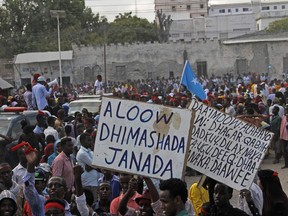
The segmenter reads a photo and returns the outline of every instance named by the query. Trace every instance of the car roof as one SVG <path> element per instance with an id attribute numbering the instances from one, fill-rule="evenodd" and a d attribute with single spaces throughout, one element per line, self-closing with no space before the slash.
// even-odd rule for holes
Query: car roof
<path id="1" fill-rule="evenodd" d="M 103 101 L 101 99 L 97 98 L 93 98 L 89 99 L 83 99 L 75 100 L 69 103 L 71 104 L 78 103 L 83 103 L 81 102 L 85 103 L 89 103 L 89 102 L 93 103 L 97 102 L 101 103 Z"/>

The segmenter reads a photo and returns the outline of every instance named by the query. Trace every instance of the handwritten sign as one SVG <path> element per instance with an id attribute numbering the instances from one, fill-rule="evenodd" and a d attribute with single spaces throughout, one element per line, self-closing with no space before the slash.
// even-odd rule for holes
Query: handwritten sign
<path id="1" fill-rule="evenodd" d="M 237 190 L 246 189 L 250 188 L 258 168 L 263 158 L 273 136 L 273 133 L 244 122 L 229 115 L 207 106 L 200 102 L 194 99 L 188 108 L 196 111 L 196 115 L 192 132 L 191 144 L 188 158 L 187 165 L 192 168 L 216 180 L 224 183 Z"/>
<path id="2" fill-rule="evenodd" d="M 133 101 L 107 98 L 103 98 L 100 119 L 95 144 L 93 162 L 94 166 L 135 174 L 163 179 L 173 178 L 181 178 L 186 165 L 185 163 L 191 140 L 190 126 L 192 121 L 192 115 L 191 111 L 182 109 L 168 107 Z"/>

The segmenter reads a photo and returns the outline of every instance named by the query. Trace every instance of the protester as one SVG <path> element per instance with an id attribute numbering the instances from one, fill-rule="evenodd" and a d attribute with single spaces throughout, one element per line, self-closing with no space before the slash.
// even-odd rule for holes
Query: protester
<path id="1" fill-rule="evenodd" d="M 233 193 L 233 189 L 224 184 L 220 183 L 217 183 L 214 188 L 214 204 L 212 207 L 211 211 L 211 215 L 219 216 L 222 215 L 244 216 L 247 216 L 247 214 L 243 211 L 239 209 L 235 208 L 230 204 L 230 200 L 232 197 Z M 248 202 L 249 203 L 251 200 L 248 201 Z"/>
<path id="2" fill-rule="evenodd" d="M 55 121 L 56 121 L 55 117 L 51 116 L 50 115 L 47 119 L 47 122 L 48 126 L 44 131 L 45 138 L 47 138 L 48 135 L 52 135 L 53 136 L 55 141 L 59 139 L 58 131 L 55 128 Z"/>
<path id="3" fill-rule="evenodd" d="M 264 198 L 263 205 L 262 216 L 287 216 L 288 214 L 288 200 L 287 196 L 283 190 L 278 175 L 278 173 L 272 170 L 259 170 L 258 173 L 259 181 L 259 185 L 263 192 L 263 200 Z"/>
<path id="4" fill-rule="evenodd" d="M 184 182 L 179 179 L 171 178 L 172 179 L 165 180 L 160 183 L 160 191 L 159 195 L 162 206 L 163 213 L 167 216 L 185 216 L 189 214 L 185 208 L 185 204 L 187 200 L 188 196 L 188 191 Z"/>
<path id="5" fill-rule="evenodd" d="M 78 162 L 82 167 L 84 169 L 84 173 L 82 175 L 82 182 L 83 186 L 90 190 L 93 194 L 94 198 L 95 203 L 98 197 L 98 189 L 99 183 L 98 185 L 98 180 L 101 176 L 99 172 L 94 168 L 92 167 L 93 157 L 93 151 L 91 150 L 93 143 L 90 135 L 86 133 L 84 133 L 80 135 L 80 139 L 81 147 L 77 154 L 76 158 Z"/>
<path id="6" fill-rule="evenodd" d="M 62 151 L 54 160 L 52 164 L 52 176 L 56 176 L 61 177 L 65 180 L 67 189 L 66 193 L 66 197 L 65 197 L 67 201 L 70 201 L 72 193 L 74 190 L 74 183 L 73 166 L 73 162 L 70 156 L 73 152 L 73 144 L 71 139 L 69 138 L 62 138 L 60 144 Z"/>
<path id="7" fill-rule="evenodd" d="M 48 216 L 46 215 L 64 216 L 68 214 L 65 214 L 65 201 L 64 203 L 61 199 L 55 198 L 50 198 L 52 199 L 48 199 L 45 203 L 45 215 Z"/>
<path id="8" fill-rule="evenodd" d="M 279 163 L 279 159 L 281 158 L 281 148 L 280 144 L 279 139 L 280 132 L 281 118 L 279 115 L 279 107 L 275 105 L 272 111 L 273 116 L 272 117 L 270 124 L 270 131 L 274 133 L 274 135 L 272 141 L 273 142 L 271 142 L 275 152 L 275 159 L 273 162 L 273 164 L 275 164 Z"/>
<path id="9" fill-rule="evenodd" d="M 118 209 L 121 200 L 126 193 L 129 187 L 129 183 L 130 181 L 133 177 L 132 175 L 121 173 L 119 179 L 122 190 L 122 193 L 111 202 L 110 209 L 110 213 L 113 215 L 119 215 Z M 136 185 L 135 183 L 133 188 L 129 188 L 131 189 L 133 193 L 129 200 L 127 204 L 127 207 L 129 207 L 135 210 L 139 210 L 139 207 L 135 199 L 141 195 L 137 193 L 137 183 Z"/>
<path id="10" fill-rule="evenodd" d="M 102 77 L 101 75 L 97 75 L 97 80 L 95 81 L 94 88 L 94 93 L 97 95 L 102 95 L 103 93 L 103 88 Z"/>
<path id="11" fill-rule="evenodd" d="M 199 188 L 198 183 L 196 183 L 192 184 L 189 190 L 189 196 L 188 196 L 194 208 L 196 215 L 197 215 L 201 212 L 201 208 L 205 202 L 206 203 L 209 202 L 208 185 L 208 183 L 209 179 L 207 178 L 204 182 L 201 188 L 200 186 Z"/>
<path id="12" fill-rule="evenodd" d="M 112 171 L 105 169 L 101 169 L 101 174 L 102 172 L 103 176 L 99 178 L 98 183 L 99 181 L 99 186 L 103 181 L 109 182 L 111 189 L 111 194 L 109 198 L 110 201 L 112 201 L 112 200 L 120 195 L 121 189 L 119 178 L 119 177 L 113 174 Z"/>
<path id="13" fill-rule="evenodd" d="M 57 140 L 54 144 L 54 153 L 52 154 L 48 157 L 48 163 L 51 167 L 52 165 L 52 164 L 54 160 L 61 152 L 62 151 L 61 147 L 60 143 L 61 145 L 61 140 Z"/>
<path id="14" fill-rule="evenodd" d="M 11 192 L 16 198 L 17 210 L 17 214 L 15 215 L 21 215 L 23 208 L 24 202 L 23 187 L 19 185 L 14 181 L 12 180 L 12 176 L 13 174 L 11 166 L 7 163 L 6 164 L 5 162 L 0 164 L 0 190 L 1 192 L 7 190 Z"/>
<path id="15" fill-rule="evenodd" d="M 37 78 L 37 82 L 32 88 L 32 101 L 33 107 L 34 109 L 43 110 L 50 110 L 46 97 L 48 97 L 51 95 L 52 91 L 51 87 L 48 91 L 46 88 L 46 78 L 42 76 L 41 76 Z"/>
<path id="16" fill-rule="evenodd" d="M 241 190 L 238 200 L 238 208 L 242 210 L 248 214 L 248 215 L 253 216 L 262 215 L 263 203 L 263 194 L 261 188 L 254 182 L 253 182 L 249 190 L 245 189 Z"/>
<path id="17" fill-rule="evenodd" d="M 81 178 L 82 179 L 81 175 L 83 174 L 83 169 L 80 165 L 76 165 L 73 169 L 74 169 L 75 183 L 76 190 L 76 194 L 75 201 L 76 201 L 77 209 L 81 216 L 82 215 L 93 215 L 91 216 L 97 215 L 96 212 L 93 211 L 92 207 L 93 201 L 91 203 L 87 201 L 86 195 L 84 192 Z M 92 200 L 93 200 L 93 196 L 92 195 Z M 99 215 L 101 215 L 100 213 Z"/>
<path id="18" fill-rule="evenodd" d="M 20 161 L 18 165 L 12 170 L 13 172 L 12 180 L 16 182 L 19 185 L 23 186 L 24 184 L 23 178 L 27 170 L 26 168 L 27 166 L 27 161 L 26 157 L 24 153 L 21 149 L 18 149 L 17 151 L 17 155 Z"/>
<path id="19" fill-rule="evenodd" d="M 163 215 L 161 208 L 161 203 L 159 199 L 159 195 L 157 190 L 150 178 L 144 178 L 146 183 L 148 187 L 149 188 L 145 190 L 143 194 L 136 198 L 135 200 L 139 206 L 140 210 L 140 215 L 145 215 L 149 216 L 158 215 Z M 123 197 L 120 202 L 119 207 L 118 209 L 122 216 L 123 215 L 137 215 L 136 210 L 132 208 L 127 207 L 127 205 L 129 201 L 134 194 L 134 188 L 135 188 L 137 184 L 137 180 L 135 179 L 131 179 L 129 183 L 128 189 Z"/>
<path id="20" fill-rule="evenodd" d="M 15 216 L 17 211 L 17 209 L 16 198 L 14 194 L 8 190 L 5 190 L 0 193 L 0 216 Z"/>
<path id="21" fill-rule="evenodd" d="M 32 86 L 30 83 L 26 85 L 26 90 L 23 96 L 28 110 L 33 110 L 33 106 L 32 95 Z"/>
<path id="22" fill-rule="evenodd" d="M 281 147 L 280 149 L 282 153 L 283 151 L 284 161 L 284 167 L 283 165 L 282 169 L 288 168 L 288 135 L 288 113 L 282 117 L 280 128 L 280 142 Z"/>
<path id="23" fill-rule="evenodd" d="M 28 162 L 26 175 L 24 177 L 24 194 L 26 199 L 30 206 L 33 215 L 45 216 L 45 206 L 46 198 L 42 195 L 37 192 L 35 185 L 35 166 L 38 159 L 37 151 L 27 151 L 28 147 L 23 145 L 23 151 L 26 152 L 26 158 Z M 62 200 L 65 204 L 65 216 L 71 216 L 69 203 L 64 199 L 67 191 L 67 186 L 65 180 L 61 177 L 54 177 L 49 178 L 47 185 L 47 191 L 50 198 L 57 198 Z"/>

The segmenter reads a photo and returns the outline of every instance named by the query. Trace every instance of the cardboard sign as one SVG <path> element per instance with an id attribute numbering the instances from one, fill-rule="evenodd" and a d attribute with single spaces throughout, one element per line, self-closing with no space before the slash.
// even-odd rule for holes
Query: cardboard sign
<path id="1" fill-rule="evenodd" d="M 95 144 L 93 162 L 93 166 L 124 172 L 162 179 L 175 178 L 182 178 L 183 173 L 186 165 L 185 162 L 191 140 L 190 126 L 192 122 L 192 112 L 186 109 L 173 108 L 134 101 L 107 98 L 103 98 L 99 124 Z"/>
<path id="2" fill-rule="evenodd" d="M 273 136 L 273 133 L 242 121 L 229 115 L 207 106 L 197 100 L 193 99 L 188 109 L 196 110 L 196 115 L 192 132 L 192 136 L 190 149 L 187 164 L 190 167 L 220 182 L 224 183 L 237 190 L 245 189 L 249 189 L 259 166 L 263 158 Z"/>

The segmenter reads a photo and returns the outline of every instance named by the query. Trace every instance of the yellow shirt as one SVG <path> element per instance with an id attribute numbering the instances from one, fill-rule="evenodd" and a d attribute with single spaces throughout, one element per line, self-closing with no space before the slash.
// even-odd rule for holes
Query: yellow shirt
<path id="1" fill-rule="evenodd" d="M 200 211 L 201 213 L 201 208 L 204 203 L 209 202 L 209 197 L 208 190 L 202 187 L 200 188 L 197 187 L 198 183 L 193 183 L 195 184 L 192 184 L 189 190 L 189 199 L 190 199 L 195 211 L 196 215 L 199 215 Z"/>

